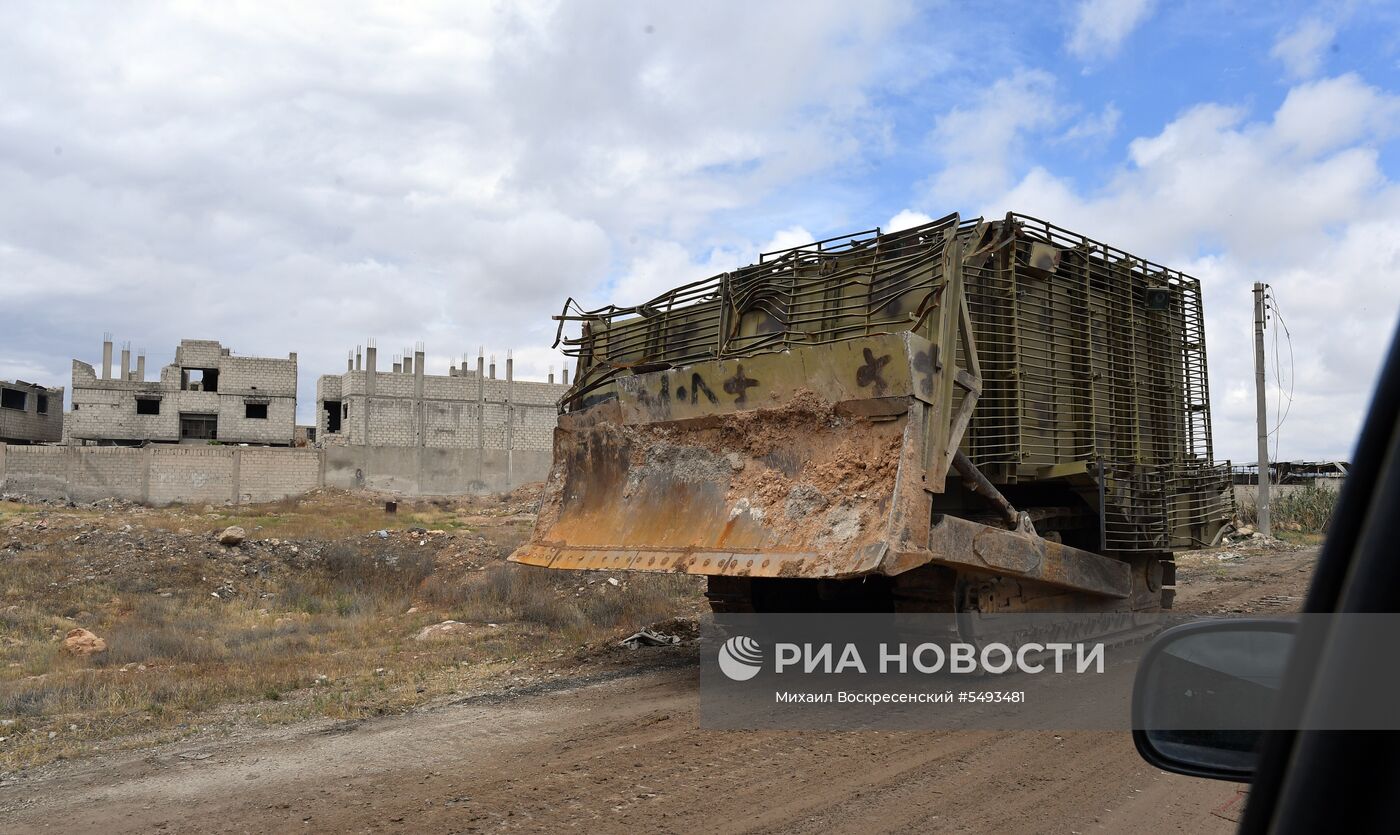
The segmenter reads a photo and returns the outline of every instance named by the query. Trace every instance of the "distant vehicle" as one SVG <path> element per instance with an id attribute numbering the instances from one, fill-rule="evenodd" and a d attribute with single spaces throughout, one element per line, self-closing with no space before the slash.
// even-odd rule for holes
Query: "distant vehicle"
<path id="1" fill-rule="evenodd" d="M 1308 618 L 1308 613 L 1400 613 L 1400 565 L 1394 544 L 1400 540 L 1400 366 L 1400 331 L 1396 332 L 1309 588 L 1300 624 L 1230 620 L 1200 621 L 1162 632 L 1142 661 L 1134 694 L 1134 739 L 1145 760 L 1165 770 L 1202 777 L 1253 782 L 1239 830 L 1246 833 L 1389 832 L 1400 830 L 1394 795 L 1400 784 L 1400 733 L 1381 731 L 1273 730 L 1260 732 L 1192 730 L 1163 718 L 1182 715 L 1182 702 L 1203 691 L 1200 673 L 1208 669 L 1209 688 L 1227 693 L 1231 681 L 1277 681 L 1271 727 L 1304 728 L 1299 718 L 1324 711 L 1335 717 L 1363 703 L 1393 705 L 1396 694 L 1385 689 L 1381 673 L 1395 665 L 1396 646 L 1353 620 Z M 1198 657 L 1210 655 L 1215 663 L 1188 671 L 1170 664 L 1186 646 Z M 1245 656 L 1230 651 L 1245 637 L 1257 651 Z"/>
<path id="2" fill-rule="evenodd" d="M 929 612 L 1152 611 L 1171 607 L 1175 575 L 1172 551 L 1206 545 L 1234 514 L 1229 469 L 1213 461 L 1200 282 L 1186 275 L 1025 215 L 965 220 L 955 215 L 888 235 L 879 229 L 762 255 L 756 264 L 669 291 L 643 305 L 583 311 L 570 299 L 560 317 L 560 340 L 578 364 L 556 431 L 554 466 L 533 536 L 510 559 L 549 568 L 683 572 L 705 576 L 714 611 L 925 611 Z M 564 328 L 578 323 L 581 335 L 565 339 Z"/>

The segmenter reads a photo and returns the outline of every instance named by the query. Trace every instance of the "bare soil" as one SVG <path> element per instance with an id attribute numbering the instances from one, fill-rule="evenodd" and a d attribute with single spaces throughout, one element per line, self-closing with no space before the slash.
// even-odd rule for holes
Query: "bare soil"
<path id="1" fill-rule="evenodd" d="M 200 832 L 363 831 L 448 832 L 571 828 L 586 831 L 675 832 L 705 828 L 727 831 L 1231 832 L 1246 800 L 1241 786 L 1164 774 L 1140 760 L 1127 733 L 897 732 L 893 733 L 709 732 L 697 729 L 697 662 L 693 646 L 599 653 L 571 660 L 522 684 L 495 682 L 470 695 L 404 715 L 349 723 L 322 720 L 275 728 L 250 728 L 134 752 L 122 752 L 20 772 L 0 783 L 0 832 Z M 1301 604 L 1316 549 L 1207 551 L 1182 560 L 1177 608 L 1188 612 L 1285 611 Z"/>
<path id="2" fill-rule="evenodd" d="M 405 502 L 392 515 L 371 497 L 331 490 L 268 506 L 151 508 L 0 502 L 0 784 L 21 769 L 208 733 L 315 718 L 350 720 L 401 712 L 468 692 L 487 681 L 525 677 L 661 619 L 699 611 L 703 580 L 686 576 L 556 572 L 503 562 L 525 536 L 533 519 L 534 491 L 523 489 L 513 496 Z M 74 630 L 96 634 L 87 643 L 107 649 L 86 655 L 65 652 L 64 638 Z M 234 523 L 246 533 L 240 545 L 220 544 L 221 532 Z"/>

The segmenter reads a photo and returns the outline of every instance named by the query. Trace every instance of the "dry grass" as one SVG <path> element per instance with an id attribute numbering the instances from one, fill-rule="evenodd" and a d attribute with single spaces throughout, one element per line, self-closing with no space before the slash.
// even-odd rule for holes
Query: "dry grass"
<path id="1" fill-rule="evenodd" d="M 261 504 L 234 506 L 222 504 L 174 505 L 160 509 L 132 507 L 118 511 L 89 507 L 57 509 L 14 502 L 0 502 L 0 527 L 21 517 L 46 516 L 83 521 L 112 530 L 132 523 L 163 530 L 206 534 L 233 525 L 243 527 L 253 539 L 306 539 L 333 540 L 381 529 L 404 529 L 416 527 L 462 533 L 488 528 L 522 538 L 529 532 L 535 499 L 532 491 L 523 489 L 503 497 L 464 497 L 436 499 L 400 500 L 396 514 L 386 512 L 383 497 L 329 489 L 319 490 L 302 497 Z"/>
<path id="2" fill-rule="evenodd" d="M 26 530 L 22 550 L 0 555 L 0 772 L 86 753 L 113 737 L 152 739 L 187 734 L 232 710 L 268 723 L 312 717 L 356 718 L 397 711 L 458 690 L 466 680 L 524 669 L 533 663 L 699 607 L 700 585 L 689 577 L 622 575 L 616 587 L 603 575 L 555 572 L 503 563 L 494 555 L 482 569 L 438 562 L 450 552 L 407 536 L 382 542 L 363 533 L 385 527 L 432 526 L 448 530 L 451 518 L 482 517 L 482 508 L 410 508 L 390 524 L 359 500 L 347 499 L 339 506 L 323 498 L 304 507 L 291 502 L 248 509 L 131 511 L 145 527 L 206 532 L 237 523 L 261 536 L 322 542 L 310 567 L 251 575 L 235 597 L 226 601 L 208 592 L 223 566 L 180 554 L 115 571 L 98 570 L 101 545 L 78 545 L 54 513 L 49 531 Z M 84 659 L 62 652 L 61 637 L 78 624 L 105 638 L 108 652 Z M 413 639 L 422 627 L 448 618 L 473 626 L 447 640 L 422 642 Z M 497 526 L 475 525 L 503 553 L 529 531 L 512 522 Z M 118 516 L 71 510 L 66 517 L 118 530 L 126 523 Z M 32 518 L 33 508 L 0 504 L 4 516 Z M 0 549 L 11 534 L 0 529 Z"/>
<path id="3" fill-rule="evenodd" d="M 30 514 L 36 512 L 36 508 L 32 506 L 10 501 L 0 501 L 0 524 L 5 523 L 11 518 L 26 514 Z"/>
<path id="4" fill-rule="evenodd" d="M 499 503 L 486 499 L 400 501 L 397 513 L 386 513 L 382 499 L 326 489 L 301 498 L 248 506 L 196 506 L 174 507 L 153 513 L 152 526 L 173 530 L 182 528 L 202 532 L 209 532 L 233 525 L 241 526 L 256 538 L 309 539 L 331 540 L 380 529 L 418 527 L 451 531 L 473 530 L 472 521 L 500 507 Z M 528 533 L 528 522 L 519 522 L 515 526 Z"/>
<path id="5" fill-rule="evenodd" d="M 694 599 L 698 588 L 696 579 L 685 575 L 643 575 L 629 577 L 625 588 L 611 586 L 606 574 L 566 572 L 500 562 L 455 582 L 430 583 L 424 589 L 424 601 L 452 612 L 454 619 L 469 623 L 510 621 L 543 626 L 570 641 L 587 641 L 632 625 L 646 624 L 675 614 L 677 600 Z"/>

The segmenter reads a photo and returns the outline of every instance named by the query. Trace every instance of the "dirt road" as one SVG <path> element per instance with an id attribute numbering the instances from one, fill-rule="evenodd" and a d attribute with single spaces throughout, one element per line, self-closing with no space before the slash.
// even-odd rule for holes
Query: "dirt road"
<path id="1" fill-rule="evenodd" d="M 0 831 L 133 832 L 405 831 L 446 832 L 508 829 L 798 831 L 1223 832 L 1232 830 L 1244 800 L 1237 785 L 1166 775 L 1140 761 L 1126 733 L 865 733 L 709 732 L 696 729 L 696 665 L 693 647 L 637 653 L 634 667 L 527 693 L 482 699 L 344 727 L 312 724 L 104 757 L 23 775 L 0 788 Z M 1253 553 L 1228 563 L 1200 554 L 1183 566 L 1178 609 L 1195 612 L 1276 611 L 1297 608 L 1316 552 Z"/>

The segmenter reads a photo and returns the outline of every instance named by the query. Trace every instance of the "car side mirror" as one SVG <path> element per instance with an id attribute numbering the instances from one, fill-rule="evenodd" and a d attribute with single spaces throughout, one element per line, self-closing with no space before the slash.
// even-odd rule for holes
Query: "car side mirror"
<path id="1" fill-rule="evenodd" d="M 1134 686 L 1132 708 L 1135 746 L 1146 761 L 1164 770 L 1199 777 L 1248 782 L 1254 774 L 1260 737 L 1272 717 L 1293 645 L 1296 625 L 1288 621 L 1265 619 L 1202 620 L 1171 628 L 1157 637 L 1140 662 Z"/>

